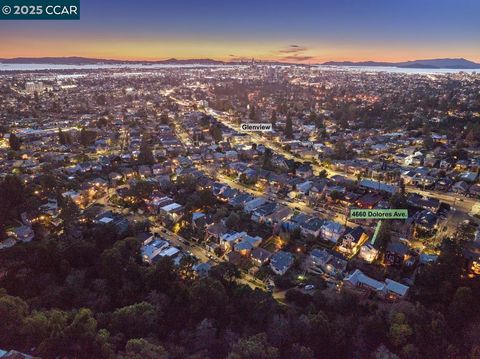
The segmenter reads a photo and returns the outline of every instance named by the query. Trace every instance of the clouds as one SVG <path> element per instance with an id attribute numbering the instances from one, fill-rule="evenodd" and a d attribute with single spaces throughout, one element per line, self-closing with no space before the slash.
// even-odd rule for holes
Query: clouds
<path id="1" fill-rule="evenodd" d="M 292 62 L 305 62 L 311 60 L 312 60 L 316 57 L 312 56 L 306 56 L 308 55 L 303 56 L 299 55 L 295 55 L 291 56 L 285 56 L 281 58 L 282 60 Z"/>
<path id="2" fill-rule="evenodd" d="M 280 55 L 278 59 L 282 61 L 293 62 L 304 62 L 309 61 L 314 59 L 314 56 L 309 55 L 304 52 L 308 52 L 309 48 L 308 47 L 296 44 L 292 44 L 288 46 L 281 49 L 277 50 L 277 55 Z"/>
<path id="3" fill-rule="evenodd" d="M 281 54 L 296 54 L 301 53 L 308 50 L 308 48 L 300 45 L 295 45 L 290 45 L 287 47 L 279 50 L 277 51 Z"/>

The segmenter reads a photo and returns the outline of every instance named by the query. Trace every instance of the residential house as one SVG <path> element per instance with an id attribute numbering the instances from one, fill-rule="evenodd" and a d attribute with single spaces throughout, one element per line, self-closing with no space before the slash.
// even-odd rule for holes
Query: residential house
<path id="1" fill-rule="evenodd" d="M 130 223 L 129 223 L 128 219 L 121 215 L 113 213 L 110 211 L 106 211 L 96 216 L 95 221 L 97 224 L 104 225 L 111 224 L 119 236 L 120 235 L 125 234 L 127 231 Z"/>
<path id="2" fill-rule="evenodd" d="M 477 184 L 472 185 L 469 189 L 468 193 L 470 197 L 476 198 L 480 198 L 480 184 L 477 183 Z"/>
<path id="3" fill-rule="evenodd" d="M 420 229 L 421 230 L 427 234 L 433 234 L 437 227 L 438 217 L 438 216 L 433 213 L 432 212 L 427 210 L 422 210 L 424 211 L 417 212 L 413 217 L 414 224 L 416 229 Z"/>
<path id="4" fill-rule="evenodd" d="M 375 231 L 371 239 L 361 247 L 359 254 L 359 257 L 369 263 L 371 263 L 378 257 L 379 251 L 377 247 L 378 245 L 377 239 L 382 225 L 382 221 L 378 221 L 376 227 Z"/>
<path id="5" fill-rule="evenodd" d="M 261 266 L 267 263 L 270 259 L 272 255 L 272 253 L 265 249 L 260 247 L 257 247 L 252 250 L 251 255 L 251 259 L 253 263 L 257 266 Z"/>
<path id="6" fill-rule="evenodd" d="M 198 276 L 202 278 L 208 276 L 210 270 L 212 266 L 210 263 L 198 263 L 194 265 L 192 269 Z"/>
<path id="7" fill-rule="evenodd" d="M 452 191 L 458 194 L 465 194 L 468 192 L 469 186 L 466 181 L 457 181 L 452 187 Z"/>
<path id="8" fill-rule="evenodd" d="M 312 217 L 305 222 L 300 225 L 300 227 L 302 235 L 306 236 L 310 236 L 315 238 L 319 236 L 321 232 L 321 229 L 325 222 L 324 220 L 318 218 Z"/>
<path id="9" fill-rule="evenodd" d="M 193 213 L 192 214 L 191 225 L 192 229 L 199 233 L 203 235 L 205 231 L 207 224 L 207 217 L 205 213 L 201 212 L 195 212 Z"/>
<path id="10" fill-rule="evenodd" d="M 401 266 L 407 258 L 407 256 L 409 249 L 407 245 L 402 242 L 398 241 L 391 241 L 387 246 L 385 251 L 384 260 L 385 264 L 395 266 Z"/>
<path id="11" fill-rule="evenodd" d="M 250 213 L 254 211 L 257 208 L 267 203 L 267 200 L 265 198 L 261 197 L 257 197 L 249 201 L 244 204 L 244 210 L 246 213 Z"/>
<path id="12" fill-rule="evenodd" d="M 368 193 L 356 200 L 356 203 L 359 208 L 366 209 L 371 209 L 375 207 L 383 198 L 381 195 L 373 193 Z"/>
<path id="13" fill-rule="evenodd" d="M 339 223 L 332 221 L 327 221 L 321 226 L 320 231 L 321 237 L 325 240 L 330 241 L 334 243 L 336 243 L 343 234 L 345 230 L 345 227 Z"/>
<path id="14" fill-rule="evenodd" d="M 312 166 L 309 164 L 301 164 L 296 170 L 296 172 L 295 172 L 298 177 L 305 179 L 307 179 L 313 176 Z"/>
<path id="15" fill-rule="evenodd" d="M 345 277 L 344 281 L 345 287 L 350 288 L 357 288 L 371 292 L 376 293 L 380 297 L 390 301 L 394 301 L 405 298 L 407 295 L 410 287 L 397 282 L 387 278 L 384 282 L 381 282 L 369 277 L 357 268 L 353 273 Z"/>
<path id="16" fill-rule="evenodd" d="M 369 236 L 361 226 L 358 226 L 352 229 L 347 230 L 343 236 L 337 244 L 337 249 L 342 252 L 352 255 L 357 253 L 362 245 L 368 240 Z"/>
<path id="17" fill-rule="evenodd" d="M 253 237 L 247 234 L 246 236 L 245 236 L 236 243 L 234 245 L 234 250 L 241 253 L 244 256 L 249 256 L 252 250 L 260 245 L 262 241 L 262 238 L 258 236 Z"/>
<path id="18" fill-rule="evenodd" d="M 289 252 L 279 251 L 275 253 L 274 253 L 270 259 L 270 267 L 275 274 L 279 275 L 283 275 L 293 266 L 294 262 L 294 256 Z"/>
<path id="19" fill-rule="evenodd" d="M 230 231 L 225 233 L 220 236 L 220 244 L 226 252 L 233 249 L 235 244 L 239 242 L 243 238 L 248 234 L 245 232 L 242 232 Z"/>
<path id="20" fill-rule="evenodd" d="M 266 221 L 265 220 L 266 216 L 271 215 L 275 210 L 277 206 L 274 202 L 268 202 L 264 204 L 253 210 L 251 217 L 252 220 L 258 223 L 262 223 Z"/>
<path id="21" fill-rule="evenodd" d="M 0 359 L 38 359 L 38 357 L 34 357 L 30 355 L 14 350 L 13 349 L 8 351 L 0 349 Z"/>
<path id="22" fill-rule="evenodd" d="M 227 229 L 225 225 L 221 220 L 220 222 L 211 224 L 206 227 L 206 232 L 205 239 L 208 241 L 212 241 L 220 244 L 220 240 L 221 236 L 227 232 Z"/>
<path id="23" fill-rule="evenodd" d="M 436 213 L 440 207 L 440 202 L 438 199 L 429 197 L 423 197 L 415 193 L 410 193 L 407 198 L 407 203 L 412 206 L 418 208 L 419 208 L 430 211 L 434 213 Z"/>
<path id="24" fill-rule="evenodd" d="M 281 223 L 283 221 L 287 220 L 292 215 L 292 211 L 289 207 L 281 205 L 277 205 L 276 210 L 269 214 L 264 216 L 264 223 L 268 224 L 269 225 L 273 225 Z"/>
<path id="25" fill-rule="evenodd" d="M 359 257 L 369 263 L 372 263 L 378 256 L 379 252 L 377 248 L 369 242 L 367 242 L 360 248 Z"/>
<path id="26" fill-rule="evenodd" d="M 370 190 L 376 190 L 374 191 L 384 192 L 390 195 L 394 195 L 397 191 L 397 187 L 393 185 L 387 184 L 380 182 L 368 179 L 363 179 L 359 182 L 359 186 Z"/>
<path id="27" fill-rule="evenodd" d="M 168 248 L 170 245 L 168 241 L 152 235 L 146 239 L 143 243 L 141 248 L 141 252 L 143 260 L 147 263 L 152 263 L 157 256 L 164 250 Z"/>
<path id="28" fill-rule="evenodd" d="M 348 262 L 337 254 L 330 252 L 325 249 L 313 249 L 310 253 L 306 260 L 306 267 L 310 272 L 315 273 L 325 273 L 337 277 L 342 276 L 347 267 Z"/>
<path id="29" fill-rule="evenodd" d="M 159 209 L 159 213 L 162 218 L 168 222 L 169 221 L 173 222 L 174 223 L 180 220 L 183 215 L 183 213 L 184 207 L 181 205 L 177 203 L 172 203 L 162 207 Z"/>

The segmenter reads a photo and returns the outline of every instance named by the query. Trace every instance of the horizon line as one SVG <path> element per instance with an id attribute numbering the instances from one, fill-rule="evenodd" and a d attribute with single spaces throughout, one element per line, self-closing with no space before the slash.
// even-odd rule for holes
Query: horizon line
<path id="1" fill-rule="evenodd" d="M 312 61 L 291 61 L 279 59 L 266 59 L 251 57 L 241 57 L 234 59 L 223 59 L 208 57 L 168 57 L 151 59 L 131 58 L 119 58 L 97 57 L 93 57 L 77 55 L 63 55 L 61 56 L 26 56 L 4 57 L 0 57 L 0 61 L 9 61 L 23 59 L 79 59 L 104 61 L 133 62 L 155 62 L 178 61 L 211 61 L 227 63 L 252 62 L 253 61 L 261 63 L 277 63 L 303 65 L 325 64 L 331 62 L 365 63 L 367 62 L 396 64 L 417 61 L 440 60 L 462 60 L 469 61 L 476 64 L 480 64 L 477 60 L 470 60 L 464 57 L 440 57 L 420 58 L 408 60 L 404 60 L 390 61 L 369 59 L 367 60 L 334 60 Z"/>

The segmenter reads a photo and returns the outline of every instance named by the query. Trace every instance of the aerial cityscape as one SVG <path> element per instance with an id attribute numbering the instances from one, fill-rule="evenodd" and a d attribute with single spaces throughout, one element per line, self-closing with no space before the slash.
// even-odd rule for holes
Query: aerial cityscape
<path id="1" fill-rule="evenodd" d="M 118 3 L 115 19 L 105 16 L 110 0 L 101 5 L 84 0 L 79 21 L 0 21 L 0 61 L 0 358 L 207 359 L 319 359 L 332 358 L 401 359 L 480 359 L 480 28 L 474 18 L 480 8 L 474 1 L 404 2 L 365 1 L 361 6 L 353 1 L 254 4 L 186 1 L 177 5 L 141 0 L 139 5 Z M 431 15 L 423 24 L 418 21 L 424 12 Z M 153 21 L 152 10 L 158 10 L 159 23 Z M 392 21 L 375 20 L 371 12 Z M 292 16 L 284 28 L 280 23 Z"/>

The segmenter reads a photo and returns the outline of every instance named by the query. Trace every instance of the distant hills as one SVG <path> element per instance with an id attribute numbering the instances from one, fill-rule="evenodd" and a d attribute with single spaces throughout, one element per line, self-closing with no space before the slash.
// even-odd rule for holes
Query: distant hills
<path id="1" fill-rule="evenodd" d="M 81 57 L 16 57 L 18 58 L 0 59 L 0 63 L 7 64 L 48 64 L 71 65 L 115 64 L 173 64 L 186 65 L 190 64 L 213 65 L 242 64 L 248 63 L 250 61 L 223 61 L 211 59 L 177 59 L 173 58 L 164 60 L 143 61 L 135 60 L 127 60 L 105 59 Z M 329 61 L 321 64 L 323 65 L 340 66 L 356 66 L 360 67 L 375 66 L 390 66 L 402 68 L 449 69 L 480 69 L 480 63 L 476 63 L 462 58 L 442 58 L 438 59 L 433 59 L 415 60 L 403 62 L 388 62 L 366 61 L 359 62 L 345 61 Z M 299 64 L 274 61 L 256 61 L 265 64 L 282 65 L 298 65 L 305 66 L 305 64 Z"/>
<path id="2" fill-rule="evenodd" d="M 18 58 L 0 59 L 0 64 L 46 64 L 69 65 L 83 65 L 106 64 L 142 64 L 147 65 L 160 64 L 197 65 L 230 65 L 251 63 L 251 60 L 222 61 L 207 58 L 191 59 L 178 59 L 172 58 L 164 60 L 128 60 L 108 59 L 79 57 L 16 57 Z M 257 63 L 277 65 L 294 65 L 305 66 L 304 64 L 300 64 L 274 61 L 256 61 Z"/>
<path id="3" fill-rule="evenodd" d="M 445 69 L 480 69 L 480 63 L 476 63 L 462 58 L 442 58 L 438 59 L 433 59 L 415 60 L 403 62 L 386 62 L 366 61 L 362 62 L 340 61 L 342 62 L 331 61 L 323 63 L 322 65 L 345 66 L 357 66 L 361 67 L 370 66 L 390 66 L 402 68 L 408 68 Z"/>
<path id="4" fill-rule="evenodd" d="M 149 61 L 123 60 L 79 57 L 16 57 L 18 58 L 0 59 L 0 63 L 9 64 L 48 64 L 71 65 L 81 65 L 104 64 L 210 64 L 212 65 L 225 64 L 225 62 L 211 59 L 194 59 L 180 60 L 172 58 L 167 60 Z"/>

